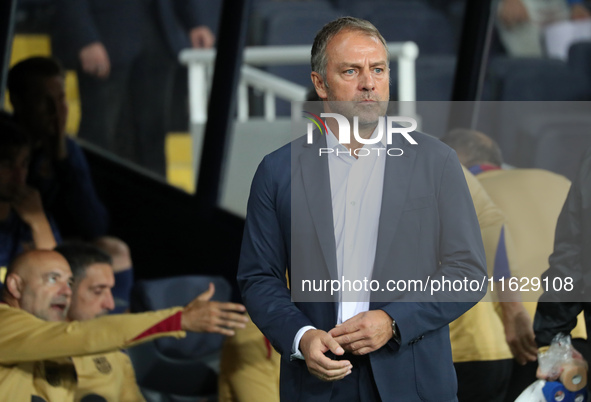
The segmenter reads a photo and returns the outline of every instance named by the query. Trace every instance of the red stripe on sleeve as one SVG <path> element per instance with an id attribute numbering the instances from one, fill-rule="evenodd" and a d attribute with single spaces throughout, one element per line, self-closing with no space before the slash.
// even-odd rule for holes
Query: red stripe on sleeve
<path id="1" fill-rule="evenodd" d="M 270 341 L 265 337 L 264 339 L 266 348 L 267 350 L 267 359 L 270 359 L 272 355 L 272 347 Z"/>
<path id="2" fill-rule="evenodd" d="M 136 341 L 149 336 L 152 335 L 165 332 L 172 332 L 181 330 L 181 321 L 182 311 L 180 311 L 175 314 L 167 318 L 151 327 L 136 337 L 131 341 Z"/>

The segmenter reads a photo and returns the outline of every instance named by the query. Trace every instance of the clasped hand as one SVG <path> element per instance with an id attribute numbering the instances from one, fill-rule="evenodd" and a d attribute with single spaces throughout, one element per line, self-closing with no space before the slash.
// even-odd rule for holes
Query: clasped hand
<path id="1" fill-rule="evenodd" d="M 301 338 L 299 347 L 305 359 L 308 370 L 311 374 L 324 381 L 337 381 L 351 373 L 352 365 L 349 360 L 332 360 L 324 354 L 329 351 L 338 356 L 342 356 L 346 351 L 355 355 L 364 355 L 379 349 L 387 343 L 393 335 L 392 330 L 392 319 L 381 309 L 361 313 L 349 319 L 327 332 L 320 330 L 309 330 Z"/>

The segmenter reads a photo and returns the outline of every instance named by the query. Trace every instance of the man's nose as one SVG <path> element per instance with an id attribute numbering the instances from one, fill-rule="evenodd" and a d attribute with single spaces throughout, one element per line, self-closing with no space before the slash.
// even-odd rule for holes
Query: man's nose
<path id="1" fill-rule="evenodd" d="M 103 304 L 103 309 L 110 311 L 114 310 L 115 306 L 114 299 L 111 292 L 105 298 Z"/>
<path id="2" fill-rule="evenodd" d="M 70 297 L 72 295 L 72 291 L 71 287 L 69 283 L 63 283 L 61 288 L 60 290 L 60 294 L 63 295 Z"/>
<path id="3" fill-rule="evenodd" d="M 375 88 L 375 78 L 372 73 L 372 70 L 369 68 L 365 68 L 360 71 L 359 78 L 359 84 L 360 90 L 364 90 L 373 91 Z"/>

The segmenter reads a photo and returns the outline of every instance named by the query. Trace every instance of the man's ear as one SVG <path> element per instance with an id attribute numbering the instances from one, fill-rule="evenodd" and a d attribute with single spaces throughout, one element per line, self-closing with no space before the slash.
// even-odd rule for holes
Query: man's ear
<path id="1" fill-rule="evenodd" d="M 326 99 L 327 97 L 327 90 L 324 81 L 320 75 L 320 74 L 316 72 L 312 72 L 311 75 L 311 79 L 314 85 L 317 95 L 322 99 Z"/>
<path id="2" fill-rule="evenodd" d="M 20 300 L 22 296 L 23 282 L 22 278 L 18 274 L 12 273 L 6 276 L 5 282 L 5 286 L 11 296 L 17 300 Z"/>

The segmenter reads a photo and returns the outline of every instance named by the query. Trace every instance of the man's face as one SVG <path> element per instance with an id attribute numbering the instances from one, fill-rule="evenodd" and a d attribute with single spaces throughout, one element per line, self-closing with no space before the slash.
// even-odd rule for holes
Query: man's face
<path id="1" fill-rule="evenodd" d="M 41 319 L 48 321 L 64 321 L 70 304 L 72 292 L 71 290 L 72 278 L 72 274 L 69 266 L 66 260 L 60 255 L 56 253 L 38 260 L 28 270 L 21 275 L 23 286 L 19 302 L 20 308 L 32 314 Z"/>
<path id="2" fill-rule="evenodd" d="M 30 132 L 36 139 L 46 140 L 48 136 L 56 136 L 65 132 L 65 128 L 68 110 L 65 93 L 65 83 L 63 77 L 58 75 L 51 77 L 33 80 L 21 106 L 22 110 L 17 110 L 18 115 L 23 116 L 22 124 L 26 125 Z"/>
<path id="3" fill-rule="evenodd" d="M 80 321 L 85 320 L 92 319 L 105 314 L 114 309 L 114 302 L 111 290 L 115 283 L 115 281 L 112 267 L 108 264 L 104 263 L 96 263 L 89 266 L 86 270 L 86 275 L 82 278 L 75 281 L 73 292 L 72 302 L 68 317 L 71 320 L 76 320 Z"/>
<path id="4" fill-rule="evenodd" d="M 12 202 L 18 193 L 26 184 L 26 180 L 28 172 L 29 162 L 29 148 L 26 146 L 20 149 L 17 149 L 11 157 L 4 159 L 0 159 L 0 202 Z"/>
<path id="5" fill-rule="evenodd" d="M 389 97 L 389 73 L 387 53 L 379 39 L 358 31 L 345 30 L 334 36 L 329 42 L 326 49 L 327 55 L 326 82 L 322 82 L 321 77 L 313 72 L 313 78 L 319 97 L 328 100 L 327 111 L 339 113 L 350 119 L 354 116 L 358 116 L 360 125 L 368 125 L 377 124 L 378 118 L 385 114 Z"/>

